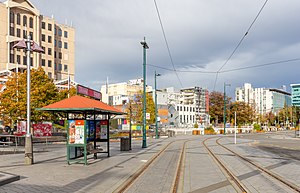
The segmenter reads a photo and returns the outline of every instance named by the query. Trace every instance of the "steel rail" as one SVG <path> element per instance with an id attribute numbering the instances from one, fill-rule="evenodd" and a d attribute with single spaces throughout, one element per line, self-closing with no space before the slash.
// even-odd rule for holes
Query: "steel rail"
<path id="1" fill-rule="evenodd" d="M 218 145 L 224 148 L 238 157 L 243 160 L 257 168 L 261 171 L 267 174 L 275 179 L 279 181 L 283 184 L 296 191 L 296 192 L 300 192 L 300 187 L 294 184 L 293 183 L 283 179 L 282 177 L 261 166 L 256 163 L 253 161 L 239 154 L 234 151 L 223 145 L 219 142 L 220 138 L 216 140 L 216 141 Z"/>
<path id="2" fill-rule="evenodd" d="M 186 143 L 190 140 L 186 140 L 183 145 L 179 160 L 179 162 L 177 168 L 176 174 L 173 184 L 172 192 L 174 193 L 178 193 L 177 192 L 179 184 L 179 182 L 181 174 L 184 158 L 185 153 L 186 149 Z"/>
<path id="3" fill-rule="evenodd" d="M 244 193 L 249 192 L 247 189 L 239 179 L 225 166 L 222 162 L 209 148 L 206 144 L 205 142 L 209 139 L 216 138 L 214 137 L 210 138 L 206 138 L 206 139 L 202 141 L 203 146 L 205 147 L 209 154 L 216 162 L 223 171 L 225 171 L 228 176 L 227 175 L 227 179 L 229 176 L 229 181 L 236 190 L 237 188 L 242 192 Z"/>

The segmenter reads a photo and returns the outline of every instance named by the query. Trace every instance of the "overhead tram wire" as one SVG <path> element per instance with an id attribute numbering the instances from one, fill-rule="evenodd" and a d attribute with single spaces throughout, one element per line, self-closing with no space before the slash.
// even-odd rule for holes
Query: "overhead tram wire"
<path id="1" fill-rule="evenodd" d="M 285 60 L 273 62 L 263 64 L 251 66 L 242 67 L 233 69 L 226 70 L 219 72 L 222 73 L 232 72 L 236 71 L 248 69 L 257 68 L 267 66 L 278 64 L 286 63 L 291 62 L 300 61 L 300 58 L 295 58 L 293 59 Z"/>
<path id="2" fill-rule="evenodd" d="M 233 51 L 225 62 L 219 69 L 217 72 L 213 90 L 215 90 L 216 85 L 218 77 L 218 75 L 225 65 L 227 65 L 227 64 L 232 57 L 240 46 L 243 41 L 248 34 L 250 30 L 258 18 L 265 6 L 268 1 L 269 0 L 265 0 L 264 4 L 263 5 L 254 19 L 250 25 L 246 32 L 241 39 Z"/>
<path id="3" fill-rule="evenodd" d="M 190 73 L 195 73 L 212 74 L 218 74 L 231 72 L 243 70 L 255 68 L 257 68 L 274 65 L 285 63 L 293 62 L 298 61 L 300 61 L 300 58 L 295 58 L 291 59 L 283 60 L 267 63 L 250 66 L 247 66 L 243 67 L 230 69 L 228 70 L 224 70 L 219 72 L 211 71 L 206 71 L 188 70 L 176 70 L 177 72 Z M 175 71 L 172 69 L 163 67 L 151 64 L 146 64 L 149 66 L 165 70 L 170 71 Z"/>
<path id="4" fill-rule="evenodd" d="M 168 42 L 166 36 L 164 28 L 162 22 L 158 8 L 158 6 L 156 2 L 156 0 L 154 0 L 154 2 L 156 10 L 160 24 L 162 31 L 163 35 L 166 45 L 168 51 L 168 55 L 169 55 L 172 66 L 173 67 L 173 71 L 174 71 L 181 86 L 182 89 L 183 87 L 183 86 L 178 74 L 174 64 L 172 56 L 170 50 Z"/>

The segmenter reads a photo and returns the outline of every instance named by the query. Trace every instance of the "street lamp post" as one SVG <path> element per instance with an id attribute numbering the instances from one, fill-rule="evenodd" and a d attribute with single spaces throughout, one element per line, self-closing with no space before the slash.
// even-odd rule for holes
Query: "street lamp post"
<path id="1" fill-rule="evenodd" d="M 155 70 L 155 77 L 154 75 L 155 85 L 155 125 L 156 131 L 155 129 L 156 135 L 156 139 L 157 139 L 159 138 L 158 133 L 158 125 L 157 121 L 158 122 L 157 118 L 158 114 L 157 101 L 157 83 L 156 78 L 157 76 L 161 76 L 161 74 L 157 74 Z"/>
<path id="2" fill-rule="evenodd" d="M 147 45 L 145 37 L 144 38 L 144 39 L 141 43 L 143 47 L 143 137 L 142 148 L 146 148 L 147 147 L 146 138 L 146 50 L 149 49 L 148 45 Z"/>
<path id="3" fill-rule="evenodd" d="M 26 40 L 21 40 L 12 47 L 14 48 L 23 49 L 26 51 L 27 61 L 27 124 L 27 129 L 25 139 L 25 164 L 28 165 L 32 165 L 34 161 L 33 157 L 33 153 L 32 136 L 30 129 L 31 127 L 31 122 L 30 115 L 31 117 L 30 104 L 30 70 L 31 64 L 30 53 L 31 51 L 36 52 L 44 52 L 44 50 L 40 47 L 33 41 L 32 41 L 30 36 L 28 35 Z"/>
<path id="4" fill-rule="evenodd" d="M 226 133 L 226 86 L 232 86 L 230 84 L 226 84 L 224 81 L 224 115 L 223 119 L 224 123 L 224 136 Z"/>

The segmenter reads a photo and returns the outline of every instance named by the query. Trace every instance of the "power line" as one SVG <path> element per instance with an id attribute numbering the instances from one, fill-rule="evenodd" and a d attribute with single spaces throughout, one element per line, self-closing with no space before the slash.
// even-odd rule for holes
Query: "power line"
<path id="1" fill-rule="evenodd" d="M 300 61 L 300 58 L 295 58 L 291 59 L 283 60 L 267 63 L 250 66 L 243 67 L 230 69 L 228 70 L 224 70 L 219 72 L 213 71 L 206 71 L 188 70 L 175 70 L 178 72 L 191 73 L 195 73 L 212 74 L 216 74 L 217 77 L 219 74 L 231 72 L 243 70 L 268 66 L 279 64 L 292 62 L 299 61 Z M 146 64 L 149 66 L 150 66 L 161 69 L 169 71 L 175 71 L 172 69 L 163 67 L 151 64 Z"/>
<path id="2" fill-rule="evenodd" d="M 272 62 L 258 65 L 250 66 L 243 67 L 232 69 L 222 71 L 219 73 L 224 73 L 237 71 L 242 70 L 256 68 L 261 67 L 268 66 L 276 64 L 286 63 L 290 62 L 299 61 L 300 59 L 300 58 L 296 58 L 294 59 L 284 60 L 280 61 Z"/>
<path id="3" fill-rule="evenodd" d="M 218 74 L 228 62 L 232 57 L 240 46 L 243 41 L 248 34 L 250 30 L 258 18 L 265 6 L 268 1 L 269 0 L 266 0 L 261 8 L 253 21 L 248 28 L 246 32 L 241 39 L 233 51 L 225 62 L 217 72 L 216 79 L 215 78 L 214 89 L 213 89 L 214 91 L 216 86 L 218 75 Z"/>
<path id="4" fill-rule="evenodd" d="M 154 0 L 154 2 L 156 10 L 160 24 L 162 31 L 163 35 L 166 45 L 168 52 L 169 57 L 173 68 L 173 72 L 174 71 L 181 86 L 182 87 L 183 87 L 182 83 L 179 77 L 173 61 L 169 46 L 166 36 L 164 28 L 162 22 L 158 8 L 158 6 L 156 2 L 156 0 Z"/>

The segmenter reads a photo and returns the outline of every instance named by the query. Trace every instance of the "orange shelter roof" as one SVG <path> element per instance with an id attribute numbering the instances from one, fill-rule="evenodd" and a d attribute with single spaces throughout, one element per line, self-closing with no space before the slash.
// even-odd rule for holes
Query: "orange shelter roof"
<path id="1" fill-rule="evenodd" d="M 77 95 L 71 97 L 57 102 L 43 107 L 36 110 L 49 111 L 72 112 L 96 112 L 106 114 L 124 114 L 123 112 L 113 107 L 102 102 L 97 100 L 91 99 Z"/>

